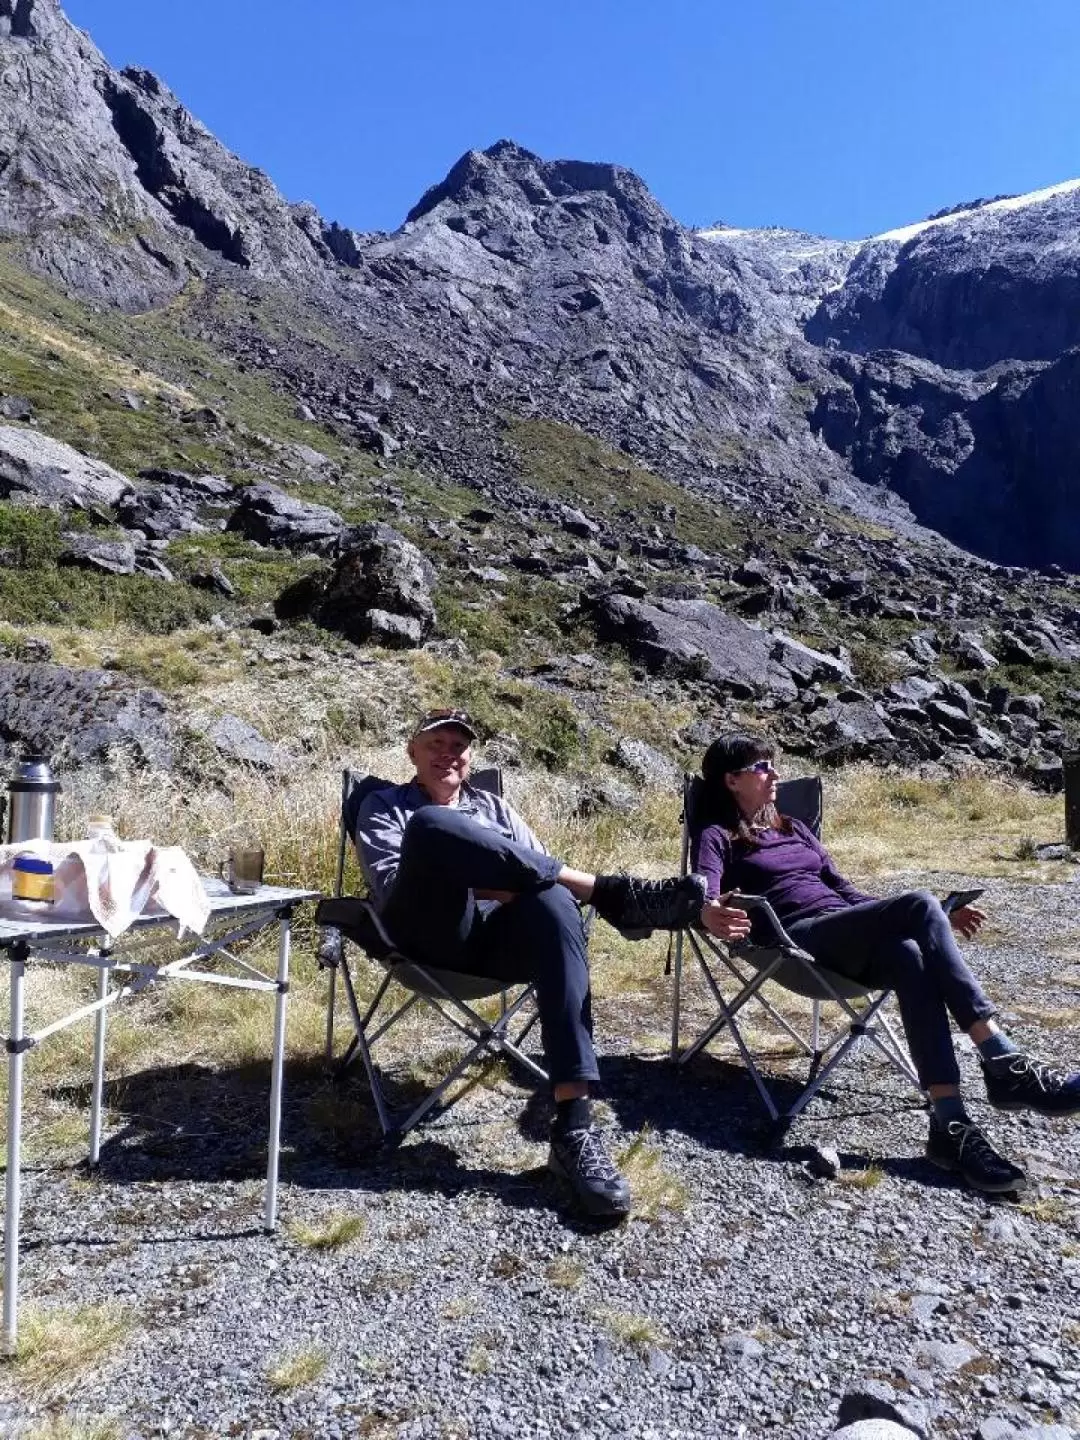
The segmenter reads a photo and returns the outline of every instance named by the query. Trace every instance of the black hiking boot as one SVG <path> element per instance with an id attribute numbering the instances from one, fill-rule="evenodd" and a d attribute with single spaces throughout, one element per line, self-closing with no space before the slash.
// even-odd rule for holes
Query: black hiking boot
<path id="1" fill-rule="evenodd" d="M 927 1157 L 942 1169 L 957 1173 L 969 1187 L 987 1193 L 1019 1193 L 1026 1189 L 1028 1182 L 1024 1171 L 998 1153 L 980 1128 L 969 1119 L 953 1120 L 941 1125 L 932 1117 L 926 1149 Z"/>
<path id="2" fill-rule="evenodd" d="M 628 939 L 645 939 L 656 929 L 675 931 L 682 929 L 697 919 L 706 900 L 707 884 L 704 875 L 693 874 L 662 880 L 646 880 L 632 876 L 601 876 L 592 902 L 599 915 Z"/>
<path id="3" fill-rule="evenodd" d="M 548 1166 L 571 1192 L 576 1208 L 594 1218 L 621 1219 L 629 1213 L 631 1204 L 629 1187 L 610 1157 L 598 1132 L 592 1126 L 559 1132 L 552 1128 Z"/>
<path id="4" fill-rule="evenodd" d="M 1080 1072 L 1068 1074 L 1036 1061 L 1020 1052 L 981 1062 L 989 1103 L 1002 1110 L 1032 1110 L 1045 1115 L 1058 1116 L 1080 1113 Z"/>

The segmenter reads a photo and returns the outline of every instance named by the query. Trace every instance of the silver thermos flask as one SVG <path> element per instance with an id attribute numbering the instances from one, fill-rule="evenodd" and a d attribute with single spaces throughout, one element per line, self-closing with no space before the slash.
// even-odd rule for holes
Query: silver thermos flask
<path id="1" fill-rule="evenodd" d="M 53 840 L 57 797 L 63 786 L 54 778 L 47 756 L 28 754 L 18 765 L 14 776 L 8 783 L 8 814 L 7 843 L 13 843 L 34 839 Z"/>

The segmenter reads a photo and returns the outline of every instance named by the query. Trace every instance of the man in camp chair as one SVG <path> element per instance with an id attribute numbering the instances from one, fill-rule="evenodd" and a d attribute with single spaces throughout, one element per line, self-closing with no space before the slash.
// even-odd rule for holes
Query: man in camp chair
<path id="1" fill-rule="evenodd" d="M 407 744 L 416 775 L 410 782 L 375 791 L 362 802 L 354 838 L 370 892 L 387 932 L 402 952 L 420 963 L 477 975 L 535 980 L 545 1054 L 555 1100 L 549 1165 L 568 1187 L 577 1205 L 592 1216 L 617 1217 L 629 1212 L 629 1191 L 591 1122 L 590 1087 L 599 1077 L 591 1033 L 590 986 L 580 906 L 590 904 L 607 923 L 635 937 L 655 929 L 678 929 L 699 914 L 706 894 L 701 876 L 651 881 L 579 871 L 551 855 L 507 801 L 468 785 L 474 725 L 463 710 L 439 709 L 424 715 Z"/>

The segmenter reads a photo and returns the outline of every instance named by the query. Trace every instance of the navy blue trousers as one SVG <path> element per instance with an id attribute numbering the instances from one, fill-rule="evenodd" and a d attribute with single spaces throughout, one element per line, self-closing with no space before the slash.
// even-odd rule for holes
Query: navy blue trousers
<path id="1" fill-rule="evenodd" d="M 870 988 L 895 989 L 910 1053 L 922 1085 L 958 1084 L 960 1077 L 950 1027 L 950 1015 L 965 1032 L 976 1020 L 989 1018 L 996 1012 L 963 957 L 947 917 L 935 895 L 919 890 L 794 921 L 785 927 L 793 940 L 829 968 Z"/>
<path id="2" fill-rule="evenodd" d="M 399 869 L 382 917 L 389 934 L 407 955 L 435 967 L 514 982 L 535 981 L 545 1055 L 552 1084 L 599 1079 L 592 1038 L 591 1000 L 586 941 L 579 907 L 569 891 L 555 882 L 563 864 L 559 860 L 519 844 L 448 807 L 428 806 L 413 815 L 406 826 Z M 516 897 L 506 905 L 475 900 L 474 890 L 511 891 Z"/>

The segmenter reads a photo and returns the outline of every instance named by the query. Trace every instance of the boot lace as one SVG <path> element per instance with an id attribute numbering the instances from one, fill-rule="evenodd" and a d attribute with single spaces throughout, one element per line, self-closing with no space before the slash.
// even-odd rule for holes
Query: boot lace
<path id="1" fill-rule="evenodd" d="M 1054 1094 L 1064 1088 L 1068 1078 L 1065 1073 L 1049 1065 L 1032 1060 L 1028 1056 L 1022 1055 L 1012 1060 L 1008 1067 L 1008 1073 L 1020 1080 L 1031 1080 L 1045 1093 Z"/>
<path id="2" fill-rule="evenodd" d="M 598 1133 L 592 1128 L 570 1131 L 563 1138 L 562 1143 L 571 1158 L 574 1168 L 584 1180 L 605 1183 L 613 1183 L 619 1179 L 619 1172 L 610 1158 Z"/>
<path id="3" fill-rule="evenodd" d="M 988 1163 L 1001 1167 L 1005 1162 L 991 1144 L 983 1131 L 976 1124 L 959 1121 L 951 1121 L 948 1127 L 949 1134 L 958 1139 L 957 1160 L 964 1161 L 965 1153 L 976 1165 Z"/>

